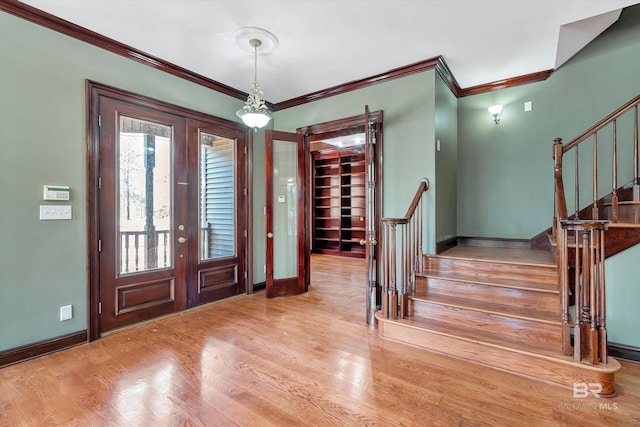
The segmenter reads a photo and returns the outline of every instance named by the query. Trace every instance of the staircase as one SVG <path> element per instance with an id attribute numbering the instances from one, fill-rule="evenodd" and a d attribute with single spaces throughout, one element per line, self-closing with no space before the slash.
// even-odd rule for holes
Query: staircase
<path id="1" fill-rule="evenodd" d="M 577 383 L 597 385 L 599 397 L 615 396 L 615 373 L 621 365 L 607 354 L 606 311 L 606 287 L 604 281 L 604 259 L 640 242 L 640 160 L 638 136 L 638 110 L 640 99 L 638 95 L 566 145 L 559 138 L 554 141 L 555 210 L 553 226 L 530 241 L 497 248 L 494 240 L 459 241 L 457 246 L 438 255 L 422 255 L 422 218 L 422 192 L 428 190 L 428 185 L 419 189 L 405 217 L 382 220 L 381 293 L 381 310 L 376 313 L 378 334 L 386 338 L 520 375 L 571 388 Z M 618 141 L 617 120 L 624 115 L 633 115 L 630 145 L 633 151 L 632 181 L 618 188 Z M 599 157 L 603 143 L 608 137 L 611 145 L 610 194 L 603 196 L 599 195 Z M 563 157 L 568 151 L 575 155 L 574 163 L 591 175 L 585 180 L 593 182 L 588 206 L 581 202 L 579 183 L 585 181 L 584 172 L 563 170 Z M 568 215 L 564 188 L 565 174 L 573 177 L 574 214 Z M 579 145 L 591 153 L 591 159 L 583 160 L 578 153 Z M 584 167 L 585 163 L 593 165 L 593 170 Z M 591 140 L 591 146 L 580 143 Z"/>
<path id="2" fill-rule="evenodd" d="M 572 357 L 564 355 L 562 349 L 562 328 L 557 266 L 551 251 L 528 249 L 497 248 L 478 246 L 457 246 L 441 254 L 424 256 L 424 270 L 416 275 L 414 292 L 408 297 L 408 315 L 404 318 L 388 318 L 377 312 L 378 332 L 383 337 L 524 376 L 568 387 L 578 382 L 602 384 L 601 396 L 615 394 L 614 375 L 621 365 L 611 358 L 606 366 L 593 366 L 587 363 L 574 362 Z"/>

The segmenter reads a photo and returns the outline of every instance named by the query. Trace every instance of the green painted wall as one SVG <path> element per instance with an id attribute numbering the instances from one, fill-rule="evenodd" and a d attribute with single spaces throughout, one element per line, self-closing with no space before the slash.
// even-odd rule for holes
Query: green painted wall
<path id="1" fill-rule="evenodd" d="M 615 109 L 640 93 L 640 6 L 624 9 L 619 21 L 554 73 L 546 81 L 458 99 L 459 172 L 458 177 L 458 234 L 468 236 L 516 238 L 530 238 L 549 227 L 553 213 L 553 196 L 552 189 L 553 163 L 551 156 L 553 139 L 559 137 L 569 141 Z M 505 105 L 501 122 L 496 126 L 486 108 L 497 103 Z M 524 101 L 533 101 L 533 112 L 524 112 Z M 592 188 L 588 184 L 584 192 L 586 197 Z"/>
<path id="2" fill-rule="evenodd" d="M 553 139 L 560 136 L 567 142 L 632 98 L 640 93 L 640 5 L 624 10 L 619 21 L 554 73 L 546 81 L 458 99 L 458 235 L 512 238 L 531 238 L 551 225 L 553 214 L 553 164 L 551 153 Z M 640 255 L 640 244 L 606 261 L 608 296 L 607 321 L 610 341 L 640 347 L 640 299 L 638 295 L 640 276 L 637 266 Z M 501 122 L 496 126 L 486 108 L 497 103 L 505 105 Z M 632 156 L 620 154 L 620 170 L 628 175 Z M 588 180 L 581 180 L 584 205 L 592 190 Z M 524 112 L 524 101 L 533 101 L 533 112 Z M 609 185 L 610 177 L 601 176 L 601 185 Z M 568 188 L 567 197 L 570 202 L 574 196 Z M 591 151 L 588 144 L 582 155 Z M 591 158 L 586 154 L 584 162 L 589 163 Z M 566 159 L 569 166 L 573 159 Z"/>
<path id="3" fill-rule="evenodd" d="M 458 125 L 457 116 L 457 99 L 439 76 L 436 78 L 435 95 L 436 110 L 435 115 L 436 159 L 435 165 L 437 189 L 435 194 L 436 214 L 436 234 L 435 241 L 440 242 L 453 238 L 457 235 L 457 172 L 458 142 L 457 129 Z"/>
<path id="4" fill-rule="evenodd" d="M 605 279 L 607 288 L 606 299 L 608 341 L 640 348 L 640 245 L 635 246 L 608 259 L 605 264 Z"/>
<path id="5" fill-rule="evenodd" d="M 436 72 L 431 70 L 376 85 L 285 110 L 276 113 L 274 127 L 279 130 L 293 132 L 300 127 L 321 123 L 364 113 L 364 106 L 368 104 L 371 111 L 383 110 L 384 143 L 383 158 L 384 191 L 383 217 L 403 217 L 416 191 L 421 177 L 426 176 L 434 185 L 428 195 L 427 223 L 428 243 L 427 251 L 433 252 L 435 245 L 435 100 Z"/>
<path id="6" fill-rule="evenodd" d="M 640 92 L 640 7 L 627 8 L 616 25 L 543 82 L 455 100 L 432 70 L 278 112 L 272 127 L 283 131 L 363 113 L 365 103 L 373 110 L 384 110 L 384 217 L 402 216 L 422 175 L 433 184 L 427 198 L 427 252 L 434 252 L 436 242 L 450 235 L 529 238 L 548 227 L 552 219 L 551 144 L 556 135 L 569 139 Z M 89 79 L 231 120 L 242 102 L 0 12 L 0 351 L 86 329 L 85 82 Z M 609 290 L 609 328 L 611 341 L 639 347 L 638 326 L 640 275 L 632 266 L 640 257 L 640 245 L 606 261 Z M 254 134 L 253 172 L 253 265 L 254 282 L 264 281 L 264 131 Z M 42 222 L 37 218 L 43 184 L 71 185 L 74 220 Z M 506 106 L 501 124 L 495 125 L 485 108 L 499 102 Z M 74 320 L 58 322 L 58 306 L 74 304 Z M 522 112 L 523 101 L 533 101 L 533 112 Z M 441 152 L 436 151 L 436 139 L 441 139 Z"/>
<path id="7" fill-rule="evenodd" d="M 86 329 L 87 316 L 86 207 L 85 80 L 89 79 L 230 120 L 236 120 L 234 112 L 242 106 L 243 102 L 89 45 L 4 13 L 0 12 L 0 316 L 0 351 L 6 349 Z M 49 203 L 41 201 L 43 184 L 70 185 L 73 220 L 65 221 L 38 221 L 39 205 Z M 63 322 L 59 322 L 59 306 L 73 304 L 74 319 Z"/>

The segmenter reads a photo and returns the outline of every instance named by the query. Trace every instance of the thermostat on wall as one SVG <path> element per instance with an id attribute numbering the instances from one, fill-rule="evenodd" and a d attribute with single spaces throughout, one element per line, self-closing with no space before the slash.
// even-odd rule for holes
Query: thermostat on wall
<path id="1" fill-rule="evenodd" d="M 62 200 L 67 201 L 70 197 L 70 186 L 62 186 L 44 185 L 44 200 Z"/>

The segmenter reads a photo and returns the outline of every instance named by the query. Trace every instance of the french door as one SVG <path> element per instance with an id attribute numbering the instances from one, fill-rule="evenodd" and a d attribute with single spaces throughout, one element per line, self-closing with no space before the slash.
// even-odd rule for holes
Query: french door
<path id="1" fill-rule="evenodd" d="M 297 134 L 268 130 L 265 132 L 266 186 L 265 204 L 266 212 L 266 296 L 271 297 L 298 294 L 307 291 L 310 276 L 309 265 L 308 235 L 305 231 L 306 220 L 305 215 L 305 162 L 306 152 L 303 141 L 299 141 Z"/>
<path id="2" fill-rule="evenodd" d="M 246 239 L 246 203 L 245 132 L 236 125 L 226 126 L 217 119 L 147 100 L 97 87 L 91 91 L 92 112 L 98 124 L 95 140 L 89 151 L 90 181 L 98 185 L 90 188 L 90 241 L 97 247 L 90 247 L 91 305 L 91 337 L 96 338 L 101 332 L 240 293 L 245 291 Z"/>

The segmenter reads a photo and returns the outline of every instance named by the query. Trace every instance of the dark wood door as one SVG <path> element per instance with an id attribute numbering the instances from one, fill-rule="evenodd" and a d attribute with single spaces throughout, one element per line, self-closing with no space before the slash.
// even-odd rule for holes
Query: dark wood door
<path id="1" fill-rule="evenodd" d="M 186 304 L 186 281 L 188 225 L 187 220 L 188 191 L 186 171 L 186 124 L 184 118 L 102 96 L 100 103 L 99 186 L 99 236 L 100 330 L 104 331 L 185 308 Z"/>
<path id="2" fill-rule="evenodd" d="M 364 115 L 365 121 L 365 145 L 364 150 L 365 156 L 365 178 L 366 186 L 365 198 L 366 216 L 365 237 L 362 242 L 365 244 L 366 272 L 367 281 L 366 292 L 366 319 L 367 323 L 372 323 L 374 319 L 374 315 L 377 308 L 377 301 L 379 292 L 377 284 L 378 271 L 377 262 L 377 225 L 381 216 L 378 207 L 378 164 L 376 156 L 376 144 L 379 122 L 372 118 L 367 104 Z"/>
<path id="3" fill-rule="evenodd" d="M 193 306 L 245 292 L 245 263 L 247 220 L 245 207 L 246 203 L 245 132 L 240 131 L 197 120 L 188 120 L 188 159 L 189 197 L 188 276 L 187 289 L 188 305 Z"/>
<path id="4" fill-rule="evenodd" d="M 305 157 L 306 152 L 302 138 L 298 139 L 298 134 L 267 130 L 265 136 L 266 186 L 265 202 L 266 210 L 266 296 L 271 297 L 296 294 L 307 291 L 309 274 L 309 252 L 305 225 L 307 221 L 305 214 L 306 193 L 305 178 Z"/>

